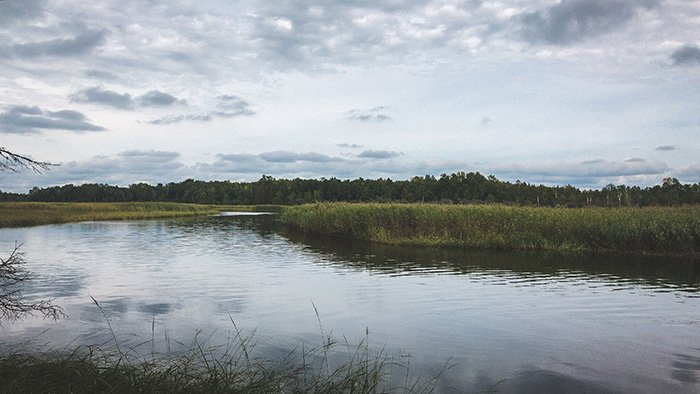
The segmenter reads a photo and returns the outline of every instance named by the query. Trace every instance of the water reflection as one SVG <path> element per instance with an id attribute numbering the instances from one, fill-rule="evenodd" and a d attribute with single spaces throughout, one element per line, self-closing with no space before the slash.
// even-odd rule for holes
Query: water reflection
<path id="1" fill-rule="evenodd" d="M 534 286 L 558 281 L 597 280 L 603 286 L 607 284 L 618 288 L 640 286 L 652 288 L 659 292 L 670 291 L 684 292 L 688 296 L 700 296 L 692 293 L 700 293 L 700 259 L 688 257 L 633 256 L 609 254 L 474 250 L 466 251 L 452 249 L 404 247 L 310 236 L 299 232 L 285 231 L 284 235 L 293 241 L 306 245 L 311 251 L 329 256 L 329 262 L 353 268 L 365 269 L 377 273 L 391 275 L 455 274 L 465 275 L 495 282 L 502 280 L 517 286 Z"/>
<path id="2" fill-rule="evenodd" d="M 145 313 L 149 315 L 161 315 L 166 314 L 170 312 L 174 309 L 173 305 L 169 303 L 142 303 L 137 308 L 139 312 Z"/>
<path id="3" fill-rule="evenodd" d="M 521 371 L 514 377 L 506 380 L 494 387 L 497 391 L 518 394 L 556 394 L 560 393 L 575 394 L 587 394 L 591 393 L 602 394 L 620 394 L 625 392 L 619 389 L 608 387 L 602 383 L 573 377 L 554 371 L 548 370 L 535 369 Z"/>
<path id="4" fill-rule="evenodd" d="M 700 357 L 684 354 L 676 354 L 677 359 L 673 361 L 671 376 L 678 381 L 686 383 L 696 383 L 700 381 Z M 700 349 L 695 349 L 699 355 L 700 353 Z"/>

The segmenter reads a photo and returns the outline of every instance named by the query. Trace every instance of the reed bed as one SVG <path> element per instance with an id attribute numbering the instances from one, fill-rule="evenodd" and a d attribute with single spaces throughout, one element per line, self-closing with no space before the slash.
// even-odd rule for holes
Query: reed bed
<path id="1" fill-rule="evenodd" d="M 618 252 L 640 254 L 696 255 L 700 250 L 700 206 L 667 207 L 573 208 L 519 207 L 496 205 L 375 204 L 318 203 L 288 208 L 282 213 L 282 220 L 286 226 L 305 232 L 388 244 L 488 249 L 499 249 Z"/>
<path id="2" fill-rule="evenodd" d="M 205 215 L 219 213 L 221 209 L 208 205 L 155 202 L 131 203 L 53 203 L 31 202 L 2 202 L 0 206 L 0 227 L 16 227 L 84 221 L 113 220 L 125 220 L 148 219 L 185 216 Z"/>
<path id="3" fill-rule="evenodd" d="M 279 213 L 283 211 L 288 206 L 269 204 L 265 205 L 215 205 L 218 211 L 252 212 L 268 212 Z"/>

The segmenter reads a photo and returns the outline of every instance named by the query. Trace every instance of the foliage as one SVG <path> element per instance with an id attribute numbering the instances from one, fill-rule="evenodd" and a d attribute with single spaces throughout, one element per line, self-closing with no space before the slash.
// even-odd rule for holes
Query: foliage
<path id="1" fill-rule="evenodd" d="M 493 176 L 485 176 L 477 172 L 458 172 L 450 175 L 415 177 L 409 180 L 378 179 L 374 180 L 360 178 L 352 180 L 328 179 L 277 179 L 264 175 L 257 182 L 197 181 L 190 179 L 177 183 L 159 184 L 155 186 L 142 183 L 121 187 L 99 184 L 68 185 L 45 188 L 33 188 L 28 194 L 0 193 L 0 201 L 79 202 L 170 202 L 227 205 L 256 205 L 263 204 L 294 205 L 318 202 L 399 202 L 406 203 L 425 202 L 455 204 L 494 203 L 522 206 L 560 206 L 565 207 L 612 206 L 670 206 L 688 204 L 700 204 L 700 184 L 681 184 L 676 178 L 665 178 L 661 185 L 644 188 L 610 184 L 599 190 L 582 190 L 570 185 L 550 187 L 516 181 L 515 183 L 500 181 Z"/>
<path id="2" fill-rule="evenodd" d="M 51 301 L 46 300 L 34 301 L 25 301 L 22 296 L 23 286 L 26 281 L 30 279 L 30 273 L 25 267 L 26 262 L 24 258 L 24 253 L 19 251 L 20 245 L 15 245 L 14 249 L 7 259 L 0 258 L 0 321 L 5 320 L 13 321 L 28 315 L 39 313 L 50 318 L 57 319 L 63 315 L 63 311 L 60 307 L 53 305 Z"/>
<path id="3" fill-rule="evenodd" d="M 287 208 L 282 215 L 282 220 L 287 226 L 311 233 L 391 244 L 491 249 L 550 250 L 584 250 L 650 254 L 694 254 L 700 251 L 700 206 L 629 208 L 579 208 L 575 209 L 494 205 L 379 204 L 318 203 Z"/>

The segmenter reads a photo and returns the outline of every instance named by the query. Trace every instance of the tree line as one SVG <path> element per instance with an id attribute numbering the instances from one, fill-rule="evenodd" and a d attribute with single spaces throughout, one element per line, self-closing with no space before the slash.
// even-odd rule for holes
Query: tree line
<path id="1" fill-rule="evenodd" d="M 0 192 L 0 201 L 73 202 L 145 202 L 150 201 L 229 205 L 258 205 L 265 204 L 292 205 L 322 201 L 366 202 L 445 203 L 449 204 L 494 203 L 528 206 L 552 206 L 573 207 L 596 206 L 667 206 L 700 203 L 700 184 L 683 184 L 674 178 L 664 178 L 662 184 L 644 188 L 632 186 L 610 184 L 599 190 L 580 189 L 570 185 L 562 186 L 553 186 L 536 185 L 517 181 L 513 183 L 498 180 L 493 175 L 485 176 L 477 172 L 459 172 L 448 175 L 415 177 L 409 180 L 369 179 L 340 180 L 336 178 L 306 179 L 278 179 L 264 175 L 256 182 L 200 181 L 190 179 L 177 183 L 151 185 L 144 183 L 138 183 L 123 187 L 100 184 L 67 185 L 42 188 L 35 187 L 26 194 Z"/>

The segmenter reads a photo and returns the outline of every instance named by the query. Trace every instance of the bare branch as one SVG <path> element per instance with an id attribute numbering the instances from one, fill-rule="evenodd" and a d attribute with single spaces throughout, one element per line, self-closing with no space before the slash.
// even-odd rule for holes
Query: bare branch
<path id="1" fill-rule="evenodd" d="M 25 156 L 8 151 L 5 147 L 0 147 L 0 168 L 0 172 L 3 172 L 7 170 L 14 172 L 19 172 L 18 169 L 29 169 L 40 174 L 42 170 L 48 170 L 50 166 L 57 165 L 51 163 L 34 160 Z"/>
<path id="2" fill-rule="evenodd" d="M 15 321 L 28 315 L 33 315 L 37 312 L 41 313 L 45 318 L 51 318 L 55 320 L 65 315 L 62 309 L 58 306 L 52 304 L 50 300 L 29 301 L 29 302 L 22 300 L 22 292 L 24 283 L 30 278 L 30 272 L 25 269 L 24 253 L 19 251 L 21 244 L 16 244 L 14 249 L 7 259 L 0 258 L 0 321 L 5 320 Z"/>

